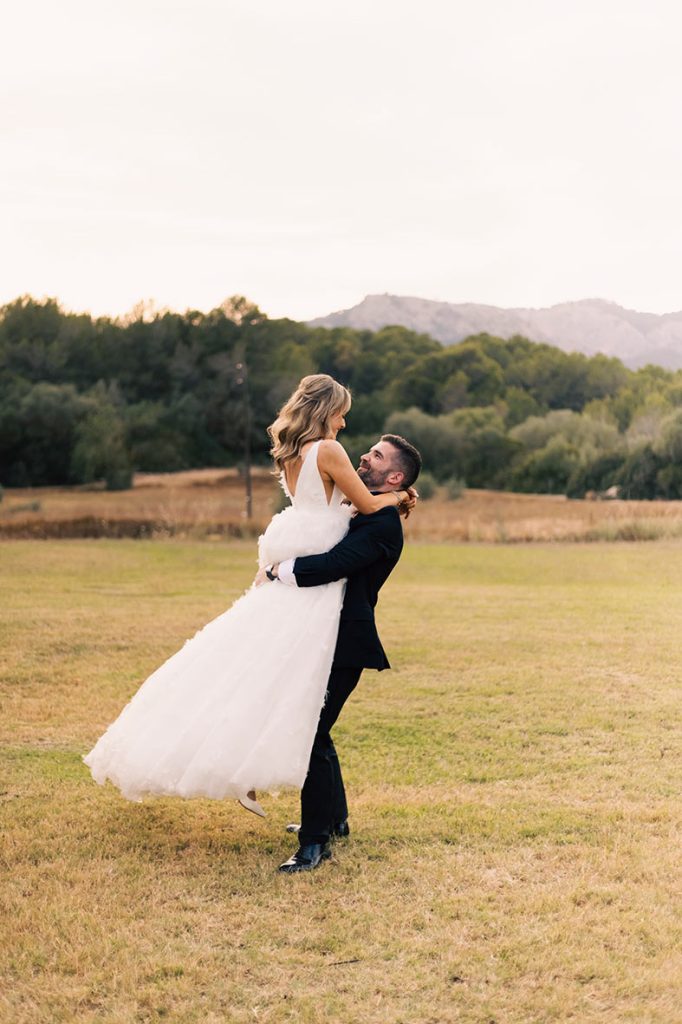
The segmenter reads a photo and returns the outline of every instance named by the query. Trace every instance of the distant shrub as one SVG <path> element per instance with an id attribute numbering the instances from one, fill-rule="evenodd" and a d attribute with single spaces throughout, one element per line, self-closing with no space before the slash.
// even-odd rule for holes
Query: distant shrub
<path id="1" fill-rule="evenodd" d="M 676 464 L 670 464 L 663 467 L 657 474 L 656 481 L 659 495 L 669 500 L 679 500 L 682 496 L 682 467 Z"/>
<path id="2" fill-rule="evenodd" d="M 625 499 L 651 500 L 657 497 L 657 476 L 663 465 L 650 444 L 644 444 L 630 453 L 618 473 L 615 481 L 621 489 L 622 495 Z"/>
<path id="3" fill-rule="evenodd" d="M 594 541 L 598 542 L 607 541 L 626 541 L 630 542 L 659 540 L 665 537 L 675 535 L 675 528 L 664 521 L 640 520 L 631 519 L 619 522 L 603 523 L 586 531 L 582 538 L 586 541 Z"/>
<path id="4" fill-rule="evenodd" d="M 436 481 L 432 474 L 427 471 L 420 473 L 415 485 L 421 500 L 427 501 L 433 498 L 437 491 L 438 486 Z"/>
<path id="5" fill-rule="evenodd" d="M 39 512 L 42 508 L 41 500 L 34 500 L 17 504 L 10 507 L 8 511 L 12 513 L 31 512 Z"/>
<path id="6" fill-rule="evenodd" d="M 122 465 L 120 466 L 110 466 L 107 472 L 105 480 L 107 490 L 112 491 L 129 490 L 132 486 L 133 473 L 132 468 L 128 465 Z"/>
<path id="7" fill-rule="evenodd" d="M 626 457 L 625 452 L 618 452 L 599 453 L 587 461 L 576 464 L 567 482 L 566 492 L 568 497 L 581 498 L 588 492 L 603 492 L 615 484 Z"/>
<path id="8" fill-rule="evenodd" d="M 457 500 L 461 498 L 466 488 L 466 481 L 461 478 L 454 477 L 445 482 L 445 493 L 448 500 Z"/>

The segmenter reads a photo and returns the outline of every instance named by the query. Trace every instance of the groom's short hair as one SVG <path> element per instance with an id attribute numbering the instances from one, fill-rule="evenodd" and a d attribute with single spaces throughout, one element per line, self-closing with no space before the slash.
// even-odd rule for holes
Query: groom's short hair
<path id="1" fill-rule="evenodd" d="M 389 443 L 397 450 L 396 461 L 397 468 L 403 473 L 403 484 L 405 488 L 412 486 L 416 480 L 422 467 L 422 458 L 417 448 L 404 438 L 394 434 L 383 434 L 380 440 Z"/>

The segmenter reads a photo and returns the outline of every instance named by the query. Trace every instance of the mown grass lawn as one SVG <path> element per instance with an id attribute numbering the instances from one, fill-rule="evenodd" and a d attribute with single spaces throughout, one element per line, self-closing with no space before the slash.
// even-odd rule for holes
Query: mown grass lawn
<path id="1" fill-rule="evenodd" d="M 298 814 L 295 794 L 264 799 L 270 817 L 262 822 L 228 802 L 158 800 L 134 805 L 92 781 L 80 758 L 147 674 L 246 587 L 255 566 L 253 545 L 169 542 L 65 541 L 0 544 L 0 623 L 2 646 L 2 880 L 0 1020 L 19 1024 L 54 1022 L 361 1022 L 365 1024 L 540 1024 L 555 1021 L 675 1024 L 682 1019 L 682 901 L 681 838 L 682 546 L 672 543 L 571 546 L 410 546 L 381 598 L 381 630 L 395 670 L 366 674 L 336 730 L 350 794 L 352 838 L 336 845 L 334 859 L 310 876 L 282 877 L 275 870 L 293 846 L 283 827 Z"/>

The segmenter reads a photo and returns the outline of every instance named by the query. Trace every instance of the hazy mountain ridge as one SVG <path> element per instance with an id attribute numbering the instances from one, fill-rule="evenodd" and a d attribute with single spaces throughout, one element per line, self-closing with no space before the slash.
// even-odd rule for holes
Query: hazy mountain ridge
<path id="1" fill-rule="evenodd" d="M 399 324 L 418 332 L 428 334 L 446 345 L 457 343 L 470 335 L 485 332 L 507 338 L 519 333 L 535 341 L 546 342 L 567 351 L 578 351 L 590 355 L 600 352 L 620 359 L 633 369 L 652 362 L 670 369 L 682 368 L 682 311 L 665 314 L 657 314 L 630 310 L 604 299 L 589 299 L 563 303 L 544 308 L 507 308 L 471 303 L 450 303 L 418 298 L 385 294 L 366 296 L 357 306 L 311 320 L 310 325 L 330 327 L 340 326 L 376 330 L 390 324 Z"/>

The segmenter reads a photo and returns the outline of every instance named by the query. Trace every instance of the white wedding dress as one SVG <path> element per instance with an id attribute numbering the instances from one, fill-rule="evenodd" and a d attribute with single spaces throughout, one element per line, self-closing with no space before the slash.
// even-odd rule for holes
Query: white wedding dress
<path id="1" fill-rule="evenodd" d="M 127 799 L 139 800 L 146 795 L 175 795 L 183 797 L 244 797 L 250 789 L 273 791 L 285 786 L 303 786 L 335 647 L 345 580 L 315 587 L 299 588 L 274 581 L 249 590 L 227 610 L 204 627 L 145 681 L 138 691 L 84 759 L 97 783 L 113 782 Z M 348 531 L 350 510 L 336 486 L 329 504 L 317 466 L 318 441 L 306 453 L 291 506 L 274 517 L 259 541 L 259 562 L 262 566 L 300 555 L 328 551 Z"/>

